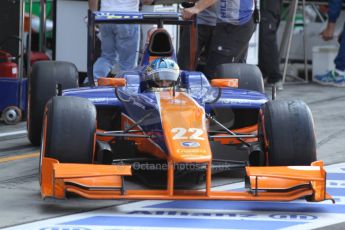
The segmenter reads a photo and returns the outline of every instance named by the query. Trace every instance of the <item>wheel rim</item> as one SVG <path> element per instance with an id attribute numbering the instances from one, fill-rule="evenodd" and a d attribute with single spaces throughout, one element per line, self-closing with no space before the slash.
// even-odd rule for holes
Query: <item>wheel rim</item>
<path id="1" fill-rule="evenodd" d="M 18 115 L 17 114 L 15 110 L 13 109 L 12 109 L 8 111 L 7 112 L 5 115 L 5 119 L 11 122 L 15 121 L 16 120 Z"/>
<path id="2" fill-rule="evenodd" d="M 5 123 L 10 124 L 17 124 L 21 119 L 21 111 L 18 107 L 13 106 L 6 108 L 3 112 L 3 118 Z"/>

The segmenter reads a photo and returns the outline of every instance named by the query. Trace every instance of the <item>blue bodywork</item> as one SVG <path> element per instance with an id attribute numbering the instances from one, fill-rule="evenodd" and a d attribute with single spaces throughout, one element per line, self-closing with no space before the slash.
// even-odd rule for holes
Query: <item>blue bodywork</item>
<path id="1" fill-rule="evenodd" d="M 124 72 L 121 77 L 125 78 L 127 83 L 126 87 L 119 88 L 119 92 L 120 96 L 129 102 L 121 102 L 115 95 L 115 88 L 106 86 L 86 87 L 82 88 L 65 90 L 63 93 L 64 96 L 74 96 L 86 98 L 93 102 L 96 107 L 112 107 L 120 109 L 121 113 L 127 116 L 135 122 L 137 122 L 145 116 L 145 120 L 140 123 L 140 128 L 147 134 L 154 134 L 154 137 L 150 139 L 157 144 L 165 153 L 167 151 L 164 139 L 157 100 L 155 92 L 149 91 L 143 86 L 144 82 L 144 77 L 141 71 L 132 71 L 128 72 Z M 213 110 L 218 108 L 235 109 L 259 109 L 261 105 L 269 99 L 264 94 L 257 92 L 239 89 L 222 89 L 222 93 L 217 102 L 210 104 L 204 102 L 208 100 L 213 100 L 218 93 L 218 89 L 212 88 L 204 75 L 200 72 L 191 72 L 185 71 L 181 73 L 181 80 L 180 84 L 182 90 L 188 92 L 192 98 L 205 108 L 205 112 L 209 113 Z"/>
<path id="2" fill-rule="evenodd" d="M 216 89 L 211 87 L 205 76 L 200 72 L 195 72 L 183 71 L 181 74 L 181 88 L 186 90 L 194 99 L 204 106 L 206 114 L 212 106 L 212 108 L 223 107 L 236 109 L 237 108 L 259 109 L 261 105 L 268 101 L 267 95 L 258 92 L 240 89 L 222 89 L 222 94 L 217 102 L 210 104 L 205 104 L 203 101 L 207 99 L 208 96 L 215 97 L 211 95 L 217 94 Z M 123 103 L 116 98 L 113 87 L 103 86 L 98 86 L 94 87 L 87 87 L 65 90 L 63 93 L 64 96 L 76 96 L 86 98 L 93 102 L 97 108 L 97 106 L 109 106 L 122 107 Z M 131 71 L 126 73 L 125 71 L 121 77 L 126 79 L 127 86 L 120 89 L 120 92 L 130 95 L 131 98 L 135 98 L 147 107 L 158 106 L 153 92 L 147 90 L 140 84 L 143 84 L 143 74 L 139 71 Z"/>

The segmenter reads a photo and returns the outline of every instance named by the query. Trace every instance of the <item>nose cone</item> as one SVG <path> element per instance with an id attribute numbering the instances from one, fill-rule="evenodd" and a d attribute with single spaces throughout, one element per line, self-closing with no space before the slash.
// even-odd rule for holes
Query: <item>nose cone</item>
<path id="1" fill-rule="evenodd" d="M 168 149 L 169 157 L 173 162 L 183 163 L 197 163 L 208 162 L 212 160 L 212 156 L 208 138 L 208 133 L 206 128 L 205 111 L 195 100 L 184 93 L 176 93 L 174 97 L 171 92 L 160 92 L 160 96 L 159 101 L 162 124 L 166 145 Z"/>

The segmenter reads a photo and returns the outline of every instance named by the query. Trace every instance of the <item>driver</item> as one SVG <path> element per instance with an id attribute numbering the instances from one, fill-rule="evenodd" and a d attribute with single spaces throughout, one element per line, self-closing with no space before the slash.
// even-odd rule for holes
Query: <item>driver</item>
<path id="1" fill-rule="evenodd" d="M 153 60 L 149 66 L 147 67 L 145 72 L 146 74 L 146 81 L 148 81 L 149 85 L 150 88 L 154 90 L 157 89 L 168 89 L 176 85 L 177 85 L 179 78 L 180 74 L 180 70 L 177 64 L 173 59 L 169 58 L 158 58 L 154 60 Z"/>

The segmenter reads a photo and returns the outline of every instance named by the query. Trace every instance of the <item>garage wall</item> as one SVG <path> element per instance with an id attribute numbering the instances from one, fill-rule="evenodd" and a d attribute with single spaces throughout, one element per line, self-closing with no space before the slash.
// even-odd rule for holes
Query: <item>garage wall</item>
<path id="1" fill-rule="evenodd" d="M 55 56 L 56 60 L 73 62 L 76 65 L 79 72 L 87 72 L 87 26 L 85 22 L 84 18 L 87 14 L 88 8 L 88 1 L 83 1 L 59 0 L 56 3 L 56 47 Z"/>

